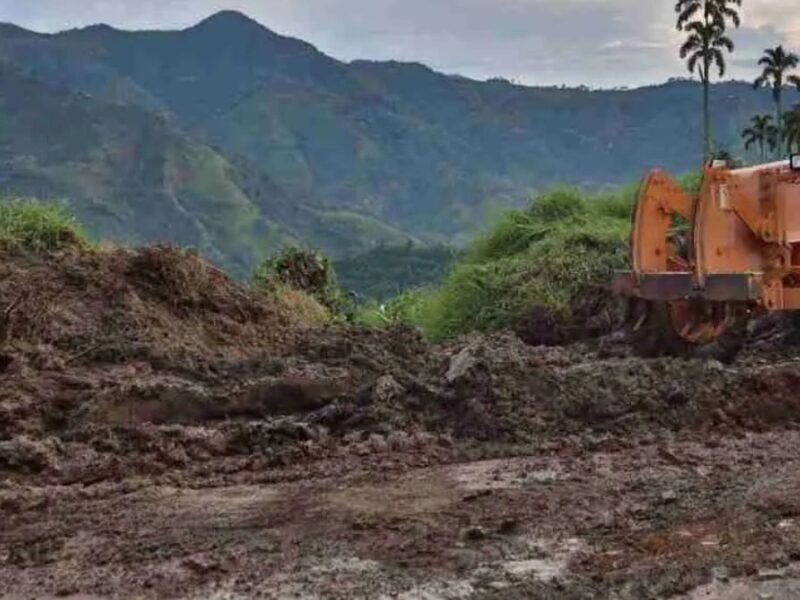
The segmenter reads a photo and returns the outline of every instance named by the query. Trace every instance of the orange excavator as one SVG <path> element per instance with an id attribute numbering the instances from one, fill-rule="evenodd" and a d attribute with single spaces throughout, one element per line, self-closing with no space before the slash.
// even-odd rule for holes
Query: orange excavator
<path id="1" fill-rule="evenodd" d="M 667 173 L 652 170 L 642 183 L 634 211 L 631 241 L 631 271 L 617 273 L 612 284 L 616 293 L 629 299 L 627 320 L 632 342 L 639 353 L 646 356 L 673 354 L 703 354 L 725 360 L 732 359 L 741 347 L 748 321 L 754 314 L 778 311 L 800 310 L 800 155 L 793 155 L 789 160 L 740 169 L 730 169 L 723 161 L 715 161 L 705 168 L 699 193 L 689 196 Z"/>

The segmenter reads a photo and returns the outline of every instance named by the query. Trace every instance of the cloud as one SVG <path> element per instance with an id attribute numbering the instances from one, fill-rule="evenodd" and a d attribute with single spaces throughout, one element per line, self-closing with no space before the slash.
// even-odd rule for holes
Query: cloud
<path id="1" fill-rule="evenodd" d="M 755 29 L 772 30 L 779 36 L 781 42 L 791 45 L 800 46 L 800 11 L 798 11 L 796 2 L 790 2 L 786 0 L 750 0 L 743 6 L 743 15 L 749 26 Z"/>
<path id="2" fill-rule="evenodd" d="M 134 0 L 0 0 L 0 18 L 47 32 L 101 21 L 123 28 L 179 28 L 189 26 L 218 9 L 239 9 L 276 31 L 308 40 L 333 56 L 346 60 L 360 58 L 421 61 L 435 68 L 479 78 L 503 76 L 534 84 L 585 84 L 597 86 L 635 85 L 656 82 L 687 73 L 676 55 L 681 36 L 674 28 L 673 2 L 666 0 Z M 755 71 L 753 63 L 764 47 L 781 42 L 800 48 L 800 14 L 795 8 L 796 0 L 745 0 L 743 12 L 745 26 L 733 35 L 739 48 L 730 65 L 730 77 L 751 78 Z"/>

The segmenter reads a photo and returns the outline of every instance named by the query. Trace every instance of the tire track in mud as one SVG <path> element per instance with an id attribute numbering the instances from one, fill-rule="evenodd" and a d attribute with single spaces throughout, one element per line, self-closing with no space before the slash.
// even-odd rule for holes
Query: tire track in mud
<path id="1" fill-rule="evenodd" d="M 206 479 L 134 480 L 82 489 L 48 487 L 4 489 L 0 498 L 5 527 L 0 535 L 0 586 L 13 593 L 93 594 L 105 597 L 194 597 L 228 593 L 235 597 L 403 597 L 550 597 L 559 591 L 577 598 L 606 598 L 613 590 L 633 598 L 685 593 L 718 577 L 750 576 L 749 582 L 790 564 L 800 553 L 798 433 L 758 433 L 710 444 L 698 441 L 650 443 L 616 451 L 561 450 L 534 456 L 416 468 L 387 468 L 388 462 L 360 472 L 323 473 L 272 485 L 257 483 L 261 473 L 250 473 L 224 487 L 209 487 Z"/>

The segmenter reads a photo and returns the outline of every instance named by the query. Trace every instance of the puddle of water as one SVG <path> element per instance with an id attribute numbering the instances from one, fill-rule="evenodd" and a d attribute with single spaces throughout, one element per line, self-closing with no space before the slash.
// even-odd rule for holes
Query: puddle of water
<path id="1" fill-rule="evenodd" d="M 354 557 L 343 557 L 341 558 L 335 558 L 323 564 L 317 565 L 311 568 L 311 572 L 318 574 L 336 574 L 340 573 L 357 574 L 362 574 L 376 571 L 381 567 L 379 562 L 371 560 L 364 560 Z"/>
<path id="2" fill-rule="evenodd" d="M 526 541 L 530 551 L 536 557 L 517 557 L 499 564 L 499 568 L 507 575 L 514 577 L 531 577 L 544 582 L 551 582 L 566 574 L 569 562 L 575 554 L 585 549 L 586 545 L 584 541 L 578 538 L 572 538 L 565 540 L 546 540 L 531 538 Z"/>

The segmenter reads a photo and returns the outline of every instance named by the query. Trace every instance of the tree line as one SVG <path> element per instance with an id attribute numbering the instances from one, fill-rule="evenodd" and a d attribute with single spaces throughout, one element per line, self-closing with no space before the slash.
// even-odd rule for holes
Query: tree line
<path id="1" fill-rule="evenodd" d="M 729 27 L 739 28 L 741 24 L 740 10 L 743 0 L 678 0 L 675 6 L 678 30 L 686 33 L 686 38 L 679 51 L 681 59 L 685 60 L 690 73 L 698 75 L 703 88 L 704 154 L 707 160 L 712 158 L 715 154 L 711 121 L 710 86 L 714 75 L 721 79 L 727 70 L 726 55 L 734 52 L 735 44 L 727 34 Z M 780 45 L 766 49 L 757 64 L 763 70 L 753 83 L 753 89 L 770 88 L 775 104 L 775 115 L 753 115 L 749 125 L 742 133 L 746 151 L 754 146 L 758 148 L 761 159 L 766 160 L 768 152 L 776 156 L 780 156 L 795 149 L 800 153 L 800 103 L 784 113 L 783 97 L 786 86 L 793 86 L 800 90 L 800 77 L 791 73 L 800 63 L 798 55 Z"/>

